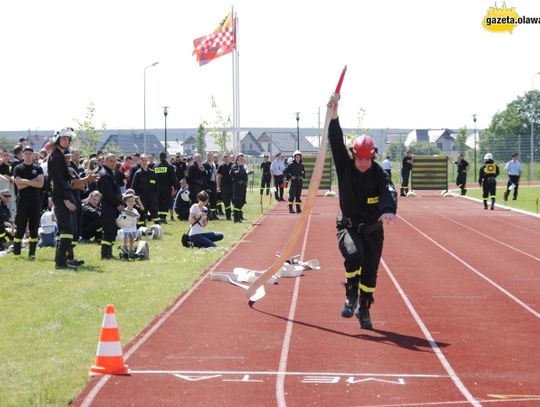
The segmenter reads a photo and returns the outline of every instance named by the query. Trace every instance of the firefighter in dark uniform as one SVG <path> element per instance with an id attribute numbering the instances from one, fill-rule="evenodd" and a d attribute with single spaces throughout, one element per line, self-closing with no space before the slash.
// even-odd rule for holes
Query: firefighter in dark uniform
<path id="1" fill-rule="evenodd" d="M 290 183 L 289 190 L 289 200 L 288 198 L 289 213 L 295 213 L 294 208 L 296 205 L 296 213 L 302 213 L 301 204 L 301 194 L 303 186 L 303 180 L 305 177 L 305 171 L 304 166 L 302 163 L 302 153 L 298 150 L 293 153 L 294 160 L 286 167 L 284 174 Z"/>
<path id="2" fill-rule="evenodd" d="M 190 199 L 193 205 L 198 202 L 197 197 L 198 193 L 206 189 L 206 183 L 207 173 L 202 163 L 202 159 L 201 155 L 197 153 L 193 157 L 193 164 L 188 167 L 187 176 L 187 180 L 189 187 L 190 195 Z"/>
<path id="3" fill-rule="evenodd" d="M 12 234 L 7 230 L 8 227 L 13 230 L 14 226 L 11 221 L 11 212 L 8 206 L 8 204 L 11 198 L 11 194 L 9 189 L 4 189 L 0 191 L 0 251 L 8 247 L 13 238 Z"/>
<path id="4" fill-rule="evenodd" d="M 232 165 L 229 154 L 225 153 L 223 156 L 223 161 L 218 168 L 217 175 L 217 191 L 220 196 L 225 208 L 225 214 L 227 220 L 231 220 L 231 213 L 232 191 L 232 178 L 230 173 Z"/>
<path id="5" fill-rule="evenodd" d="M 269 160 L 269 155 L 264 153 L 263 157 L 263 161 L 260 165 L 261 173 L 262 173 L 261 178 L 260 195 L 263 196 L 263 192 L 265 195 L 269 195 L 270 191 L 270 185 L 272 177 L 270 169 L 271 163 Z"/>
<path id="6" fill-rule="evenodd" d="M 246 200 L 246 195 L 248 175 L 245 166 L 245 158 L 244 154 L 240 153 L 237 156 L 236 162 L 232 164 L 230 172 L 232 183 L 232 195 L 233 213 L 234 223 L 241 223 L 243 215 L 242 210 Z"/>
<path id="7" fill-rule="evenodd" d="M 457 168 L 456 169 L 457 173 L 456 180 L 456 185 L 461 189 L 461 195 L 465 195 L 467 191 L 466 187 L 467 175 L 469 164 L 464 158 L 464 154 L 460 152 L 458 159 L 455 163 Z"/>
<path id="8" fill-rule="evenodd" d="M 72 189 L 82 188 L 86 182 L 94 182 L 99 179 L 99 175 L 95 174 L 91 174 L 81 179 L 73 180 L 69 172 L 64 152 L 68 148 L 71 141 L 76 135 L 73 128 L 66 127 L 55 133 L 52 141 L 55 147 L 48 159 L 48 174 L 50 182 L 51 192 L 58 229 L 59 237 L 56 248 L 55 263 L 57 269 L 76 268 L 85 262 L 81 260 L 77 260 L 74 258 L 72 242 L 74 238 L 77 206 L 76 207 Z"/>
<path id="9" fill-rule="evenodd" d="M 355 314 L 359 301 L 358 318 L 362 329 L 373 329 L 369 310 L 373 302 L 373 294 L 376 288 L 377 271 L 382 252 L 384 239 L 383 222 L 395 222 L 397 205 L 397 195 L 394 187 L 386 172 L 374 161 L 376 150 L 373 139 L 367 135 L 358 136 L 353 142 L 351 158 L 343 141 L 343 133 L 338 120 L 338 106 L 339 94 L 333 94 L 327 107 L 332 108 L 332 118 L 329 128 L 329 140 L 338 178 L 340 210 L 337 221 L 337 236 L 339 249 L 344 259 L 346 280 L 345 287 L 346 299 L 341 313 L 342 317 L 349 318 Z"/>
<path id="10" fill-rule="evenodd" d="M 34 164 L 34 154 L 33 149 L 29 146 L 23 147 L 23 162 L 14 167 L 13 172 L 14 182 L 18 189 L 17 204 L 17 211 L 15 219 L 16 227 L 14 238 L 13 254 L 17 256 L 21 255 L 21 243 L 28 223 L 29 239 L 29 258 L 34 259 L 38 240 L 38 232 L 41 214 L 41 200 L 40 191 L 44 184 L 44 176 L 42 168 Z"/>
<path id="11" fill-rule="evenodd" d="M 208 206 L 210 210 L 208 220 L 214 220 L 219 219 L 217 215 L 217 179 L 216 181 L 217 173 L 217 167 L 214 161 L 214 154 L 209 152 L 207 155 L 207 160 L 203 162 L 203 166 L 205 170 L 205 187 L 209 197 Z"/>
<path id="12" fill-rule="evenodd" d="M 164 151 L 159 154 L 160 162 L 153 168 L 156 178 L 158 193 L 158 213 L 161 223 L 167 223 L 167 218 L 168 212 L 171 206 L 172 197 L 176 196 L 176 191 L 179 187 L 175 174 L 175 169 L 167 160 L 167 155 Z"/>
<path id="13" fill-rule="evenodd" d="M 88 242 L 93 238 L 96 243 L 101 243 L 102 234 L 101 211 L 101 194 L 98 190 L 93 190 L 83 204 L 82 209 L 83 213 L 82 218 L 81 236 L 84 242 Z"/>
<path id="14" fill-rule="evenodd" d="M 114 173 L 117 160 L 115 154 L 107 154 L 105 158 L 103 167 L 99 173 L 100 178 L 97 184 L 99 192 L 101 193 L 101 216 L 102 228 L 101 251 L 101 258 L 105 260 L 109 260 L 114 258 L 112 249 L 115 241 L 117 232 L 116 219 L 118 215 L 123 209 L 121 193 Z"/>
<path id="15" fill-rule="evenodd" d="M 492 153 L 486 153 L 484 157 L 484 165 L 480 168 L 479 173 L 479 184 L 483 189 L 483 197 L 484 209 L 488 210 L 488 197 L 492 198 L 491 199 L 491 204 L 490 209 L 494 210 L 496 195 L 496 178 L 500 172 L 499 168 L 494 162 Z"/>
<path id="16" fill-rule="evenodd" d="M 144 207 L 138 222 L 137 223 L 138 226 L 146 226 L 146 221 L 152 221 L 157 224 L 161 223 L 158 214 L 158 201 L 157 197 L 158 191 L 156 177 L 156 175 L 153 170 L 149 168 L 149 157 L 144 153 L 141 157 L 141 166 L 134 175 L 132 182 L 132 186 L 137 196 L 139 196 Z"/>
<path id="17" fill-rule="evenodd" d="M 410 175 L 414 161 L 414 158 L 411 151 L 407 151 L 405 156 L 402 161 L 401 173 L 402 181 L 400 191 L 400 196 L 406 196 L 409 191 L 409 181 Z"/>

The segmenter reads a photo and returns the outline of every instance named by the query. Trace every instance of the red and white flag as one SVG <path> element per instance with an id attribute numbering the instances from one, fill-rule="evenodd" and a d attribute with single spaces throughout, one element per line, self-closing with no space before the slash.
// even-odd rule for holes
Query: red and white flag
<path id="1" fill-rule="evenodd" d="M 196 55 L 198 61 L 200 66 L 204 65 L 215 59 L 231 52 L 236 48 L 236 24 L 231 11 L 220 23 L 211 34 L 198 38 L 193 41 L 194 49 L 192 54 Z"/>

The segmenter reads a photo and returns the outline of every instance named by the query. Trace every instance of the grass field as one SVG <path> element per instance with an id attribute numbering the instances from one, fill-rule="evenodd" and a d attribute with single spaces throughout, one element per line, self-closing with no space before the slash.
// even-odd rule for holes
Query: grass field
<path id="1" fill-rule="evenodd" d="M 509 201 L 504 202 L 503 195 L 506 190 L 506 182 L 502 186 L 499 182 L 496 193 L 496 204 L 505 205 L 511 208 L 516 208 L 538 214 L 540 201 L 540 187 L 536 186 L 532 187 L 524 186 L 519 186 L 518 197 L 516 201 L 512 200 L 512 192 L 509 197 Z M 468 189 L 467 196 L 482 199 L 482 190 L 477 188 L 473 189 Z"/>
<path id="2" fill-rule="evenodd" d="M 10 255 L 0 257 L 0 306 L 1 310 L 0 329 L 0 364 L 0 406 L 65 406 L 73 399 L 87 382 L 89 367 L 93 364 L 105 305 L 109 303 L 116 305 L 118 322 L 123 345 L 127 344 L 156 316 L 200 277 L 201 273 L 225 254 L 251 226 L 251 222 L 236 224 L 226 221 L 211 221 L 207 229 L 224 232 L 225 238 L 216 249 L 187 249 L 180 244 L 180 237 L 187 229 L 187 222 L 175 221 L 163 226 L 165 234 L 161 240 L 150 242 L 150 261 L 101 261 L 99 246 L 94 244 L 77 245 L 76 256 L 87 261 L 78 271 L 55 271 L 54 266 L 54 250 L 50 248 L 38 249 L 35 261 L 28 261 L 26 249 L 19 260 Z M 249 204 L 244 208 L 245 217 L 253 222 L 262 215 L 256 188 L 248 197 Z M 270 205 L 265 199 L 265 210 Z"/>

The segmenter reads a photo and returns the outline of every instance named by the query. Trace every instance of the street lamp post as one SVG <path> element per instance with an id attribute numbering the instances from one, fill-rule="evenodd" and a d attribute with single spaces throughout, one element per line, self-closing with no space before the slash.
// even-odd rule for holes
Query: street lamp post
<path id="1" fill-rule="evenodd" d="M 300 112 L 296 112 L 297 129 L 297 149 L 299 152 L 300 148 L 300 141 L 299 128 Z"/>
<path id="2" fill-rule="evenodd" d="M 164 122 L 164 141 L 165 147 L 164 145 L 165 151 L 166 154 L 168 152 L 167 141 L 167 124 L 168 106 L 163 106 Z"/>
<path id="3" fill-rule="evenodd" d="M 151 67 L 155 66 L 160 62 L 155 62 L 145 67 L 143 73 L 143 106 L 144 128 L 143 134 L 144 140 L 144 152 L 146 155 L 147 149 L 147 142 L 146 121 L 146 70 Z"/>
<path id="4" fill-rule="evenodd" d="M 540 72 L 536 72 L 532 77 L 531 81 L 532 83 L 532 91 L 531 95 L 533 99 L 533 110 L 531 116 L 531 123 L 530 144 L 531 142 L 530 151 L 530 155 L 529 176 L 529 183 L 531 183 L 534 175 L 534 170 L 533 172 L 534 166 L 534 129 L 536 109 L 536 99 L 534 93 L 534 79 Z"/>
<path id="5" fill-rule="evenodd" d="M 476 114 L 473 114 L 472 117 L 473 117 L 474 127 L 474 178 L 478 177 L 477 176 L 477 134 L 476 123 L 477 119 Z"/>

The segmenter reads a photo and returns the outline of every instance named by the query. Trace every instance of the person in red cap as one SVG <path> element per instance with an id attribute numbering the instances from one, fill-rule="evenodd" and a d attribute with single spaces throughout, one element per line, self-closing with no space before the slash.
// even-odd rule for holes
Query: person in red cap
<path id="1" fill-rule="evenodd" d="M 369 310 L 374 301 L 373 294 L 376 288 L 377 271 L 382 253 L 384 235 L 382 222 L 396 222 L 397 196 L 394 186 L 385 171 L 374 160 L 377 152 L 373 138 L 368 135 L 359 136 L 354 140 L 351 150 L 352 158 L 344 143 L 342 130 L 338 118 L 338 106 L 339 94 L 333 94 L 328 104 L 332 112 L 332 119 L 330 123 L 328 137 L 337 173 L 339 192 L 340 212 L 337 219 L 337 236 L 339 249 L 344 259 L 346 281 L 344 285 L 346 294 L 345 303 L 341 313 L 342 317 L 349 318 L 357 314 L 362 329 L 373 329 Z"/>

